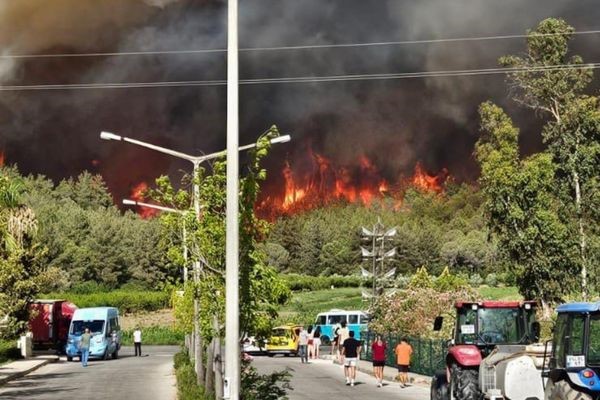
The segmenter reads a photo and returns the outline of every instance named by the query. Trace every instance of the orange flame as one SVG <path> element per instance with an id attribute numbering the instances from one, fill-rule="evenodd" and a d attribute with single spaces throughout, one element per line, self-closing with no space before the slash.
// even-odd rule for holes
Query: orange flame
<path id="1" fill-rule="evenodd" d="M 2 151 L 0 151 L 0 167 L 4 166 L 5 158 L 4 152 Z"/>
<path id="2" fill-rule="evenodd" d="M 382 177 L 376 165 L 365 154 L 359 157 L 357 165 L 353 166 L 337 166 L 328 158 L 309 149 L 308 153 L 310 162 L 309 171 L 304 174 L 293 169 L 290 163 L 286 162 L 282 171 L 282 175 L 285 183 L 283 193 L 269 193 L 262 197 L 257 206 L 257 211 L 266 217 L 274 217 L 278 215 L 313 209 L 331 203 L 341 201 L 349 203 L 359 203 L 369 207 L 373 202 L 391 198 L 391 202 L 381 202 L 398 210 L 402 207 L 403 194 L 407 187 L 411 186 L 421 190 L 441 193 L 448 174 L 444 169 L 439 175 L 430 175 L 425 171 L 420 163 L 416 164 L 413 177 L 407 178 L 401 178 L 393 185 Z"/>
<path id="3" fill-rule="evenodd" d="M 146 193 L 148 189 L 148 185 L 144 182 L 140 182 L 139 184 L 135 185 L 131 191 L 130 196 L 132 200 L 143 202 L 145 198 Z M 144 207 L 137 207 L 137 212 L 142 218 L 146 219 L 151 218 L 159 214 L 160 211 L 152 208 Z"/>

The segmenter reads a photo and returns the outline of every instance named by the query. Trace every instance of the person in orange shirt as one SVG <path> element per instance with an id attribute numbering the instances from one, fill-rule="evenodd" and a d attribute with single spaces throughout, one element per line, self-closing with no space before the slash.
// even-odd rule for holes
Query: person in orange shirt
<path id="1" fill-rule="evenodd" d="M 411 357 L 413 350 L 410 344 L 408 343 L 407 338 L 403 337 L 394 350 L 397 357 L 397 365 L 399 374 L 399 378 L 400 382 L 402 388 L 406 387 L 408 382 L 408 373 L 410 362 Z"/>

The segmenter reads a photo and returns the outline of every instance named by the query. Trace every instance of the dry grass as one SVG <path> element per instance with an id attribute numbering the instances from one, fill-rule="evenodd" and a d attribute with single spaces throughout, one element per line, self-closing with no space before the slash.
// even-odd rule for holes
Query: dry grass
<path id="1" fill-rule="evenodd" d="M 156 326 L 172 327 L 175 321 L 172 310 L 170 309 L 164 309 L 162 310 L 147 312 L 142 312 L 122 315 L 120 319 L 121 327 L 122 330 L 133 330 L 136 326 L 142 328 Z"/>

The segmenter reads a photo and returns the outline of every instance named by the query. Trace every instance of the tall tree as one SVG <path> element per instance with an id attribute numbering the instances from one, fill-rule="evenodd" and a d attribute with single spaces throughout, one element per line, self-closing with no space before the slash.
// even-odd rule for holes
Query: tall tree
<path id="1" fill-rule="evenodd" d="M 600 115 L 597 98 L 585 95 L 584 91 L 592 80 L 592 68 L 586 68 L 581 57 L 569 55 L 568 43 L 575 30 L 563 20 L 550 18 L 540 22 L 537 28 L 528 34 L 526 55 L 522 57 L 514 56 L 507 56 L 500 59 L 501 64 L 517 70 L 508 74 L 508 79 L 514 99 L 519 103 L 549 118 L 542 131 L 543 138 L 557 167 L 555 174 L 558 184 L 554 186 L 566 201 L 562 220 L 571 224 L 570 228 L 578 238 L 579 254 L 577 258 L 581 276 L 581 288 L 584 299 L 588 293 L 588 273 L 590 262 L 589 235 L 598 233 L 598 220 L 593 214 L 598 205 L 598 172 L 600 168 Z"/>
<path id="2" fill-rule="evenodd" d="M 480 106 L 482 136 L 476 144 L 476 156 L 481 166 L 480 184 L 486 200 L 485 206 L 491 232 L 498 238 L 500 247 L 506 249 L 510 256 L 519 279 L 518 283 L 520 291 L 526 298 L 539 298 L 545 306 L 562 299 L 572 290 L 577 268 L 573 252 L 573 241 L 568 228 L 560 219 L 561 203 L 554 193 L 556 167 L 550 154 L 544 153 L 536 154 L 524 159 L 520 159 L 518 144 L 518 130 L 502 109 L 488 102 Z"/>

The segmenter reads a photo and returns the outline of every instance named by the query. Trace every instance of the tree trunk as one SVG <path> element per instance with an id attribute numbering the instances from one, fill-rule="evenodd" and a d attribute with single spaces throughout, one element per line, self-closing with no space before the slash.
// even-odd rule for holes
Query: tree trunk
<path id="1" fill-rule="evenodd" d="M 206 393 L 213 393 L 214 389 L 214 348 L 215 338 L 213 337 L 212 341 L 207 347 L 206 365 L 205 372 L 205 377 L 204 384 Z"/>
<path id="2" fill-rule="evenodd" d="M 195 370 L 197 377 L 197 383 L 200 385 L 204 383 L 204 379 L 205 373 L 203 361 L 203 342 L 202 337 L 200 332 L 199 313 L 199 309 L 198 300 L 194 298 L 194 348 Z"/>
<path id="3" fill-rule="evenodd" d="M 581 210 L 581 191 L 578 173 L 574 170 L 572 174 L 573 178 L 575 191 L 575 201 L 579 232 L 579 245 L 581 264 L 581 277 L 582 297 L 584 301 L 587 301 L 588 294 L 587 281 L 587 268 L 586 249 L 587 245 L 583 218 Z"/>

